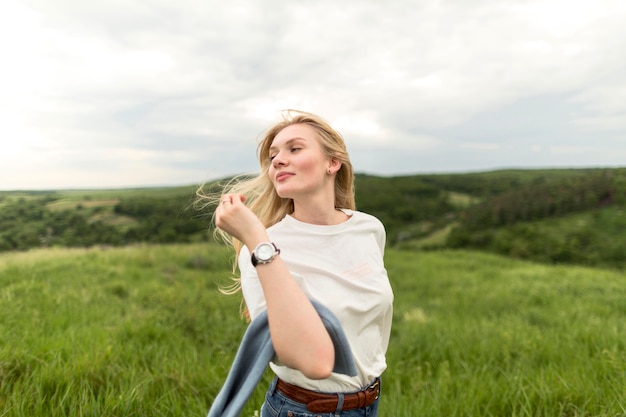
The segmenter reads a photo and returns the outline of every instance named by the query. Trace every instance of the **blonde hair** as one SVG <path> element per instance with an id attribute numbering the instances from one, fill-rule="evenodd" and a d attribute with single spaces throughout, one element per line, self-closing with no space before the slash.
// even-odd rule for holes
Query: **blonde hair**
<path id="1" fill-rule="evenodd" d="M 294 210 L 293 200 L 279 197 L 275 190 L 268 173 L 271 164 L 270 155 L 270 148 L 274 139 L 280 131 L 289 126 L 299 124 L 305 124 L 313 128 L 317 133 L 323 153 L 329 159 L 334 159 L 340 161 L 341 165 L 335 176 L 335 208 L 355 210 L 354 173 L 343 137 L 322 118 L 311 113 L 290 109 L 282 112 L 282 120 L 267 130 L 257 147 L 257 155 L 260 165 L 260 171 L 257 176 L 241 175 L 234 178 L 225 184 L 221 193 L 204 193 L 201 187 L 196 193 L 202 207 L 213 206 L 219 202 L 222 195 L 229 193 L 239 193 L 246 196 L 245 203 L 267 228 L 277 223 Z M 234 248 L 236 255 L 233 264 L 233 275 L 237 268 L 237 259 L 242 246 L 241 242 L 217 228 L 215 232 L 219 238 Z M 240 277 L 234 279 L 233 285 L 221 291 L 230 294 L 238 292 L 241 288 Z"/>

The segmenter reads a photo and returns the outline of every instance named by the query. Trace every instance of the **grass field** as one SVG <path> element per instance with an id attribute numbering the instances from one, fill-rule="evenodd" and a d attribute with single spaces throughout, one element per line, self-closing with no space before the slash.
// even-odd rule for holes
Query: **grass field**
<path id="1" fill-rule="evenodd" d="M 51 249 L 0 255 L 0 417 L 103 416 L 205 416 L 224 379 L 246 325 L 238 316 L 239 298 L 220 295 L 215 288 L 227 280 L 230 256 L 225 249 L 203 244 L 79 250 Z M 380 417 L 449 416 L 626 416 L 626 285 L 623 273 L 599 269 L 532 264 L 497 256 L 463 251 L 422 252 L 388 250 L 386 260 L 395 295 L 394 321 L 380 407 Z M 250 417 L 260 405 L 269 372 L 249 403 L 243 416 Z"/>

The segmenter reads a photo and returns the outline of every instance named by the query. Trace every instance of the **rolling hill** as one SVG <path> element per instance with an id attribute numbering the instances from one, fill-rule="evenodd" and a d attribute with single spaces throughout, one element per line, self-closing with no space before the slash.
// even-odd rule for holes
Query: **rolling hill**
<path id="1" fill-rule="evenodd" d="M 626 168 L 601 169 L 506 170 L 476 173 L 415 175 L 386 177 L 358 174 L 355 180 L 358 209 L 376 215 L 386 225 L 389 246 L 420 250 L 436 250 L 444 248 L 466 248 L 498 253 L 513 257 L 552 263 L 572 263 L 623 269 L 626 265 Z M 211 240 L 211 209 L 197 211 L 193 205 L 197 186 L 176 187 L 108 190 L 0 191 L 0 251 L 18 251 L 42 247 L 85 247 L 99 245 L 119 246 L 140 243 L 181 243 Z M 215 181 L 207 186 L 219 189 L 219 182 Z"/>

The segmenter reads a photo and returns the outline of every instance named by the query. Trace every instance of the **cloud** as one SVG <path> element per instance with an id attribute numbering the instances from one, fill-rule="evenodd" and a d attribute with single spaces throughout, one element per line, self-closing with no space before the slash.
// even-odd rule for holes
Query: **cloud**
<path id="1" fill-rule="evenodd" d="M 227 3 L 211 1 L 160 2 L 152 1 L 6 0 L 0 8 L 0 52 L 4 60 L 0 73 L 0 134 L 13 144 L 0 155 L 0 189 L 22 187 L 88 186 L 89 180 L 112 186 L 202 181 L 205 176 L 222 176 L 256 170 L 256 139 L 284 108 L 299 108 L 323 115 L 344 134 L 358 171 L 386 174 L 450 170 L 481 170 L 510 166 L 621 163 L 626 107 L 626 31 L 623 27 L 626 7 L 622 1 L 510 0 L 451 1 L 341 1 L 294 2 L 235 0 Z M 597 151 L 586 161 L 569 153 L 550 153 L 547 149 L 588 146 L 591 140 L 599 148 L 615 150 L 611 156 Z"/>

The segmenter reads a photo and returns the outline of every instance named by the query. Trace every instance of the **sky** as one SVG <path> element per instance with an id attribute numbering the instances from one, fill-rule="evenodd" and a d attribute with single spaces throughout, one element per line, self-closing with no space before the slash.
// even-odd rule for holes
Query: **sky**
<path id="1" fill-rule="evenodd" d="M 279 0 L 87 0 L 3 0 L 0 6 L 0 190 L 102 188 L 190 185 L 236 174 L 258 172 L 256 146 L 264 130 L 279 119 L 281 110 L 292 108 L 313 112 L 327 119 L 344 137 L 356 172 L 387 176 L 429 173 L 477 172 L 511 168 L 626 167 L 626 0 L 327 0 L 290 2 Z"/>

